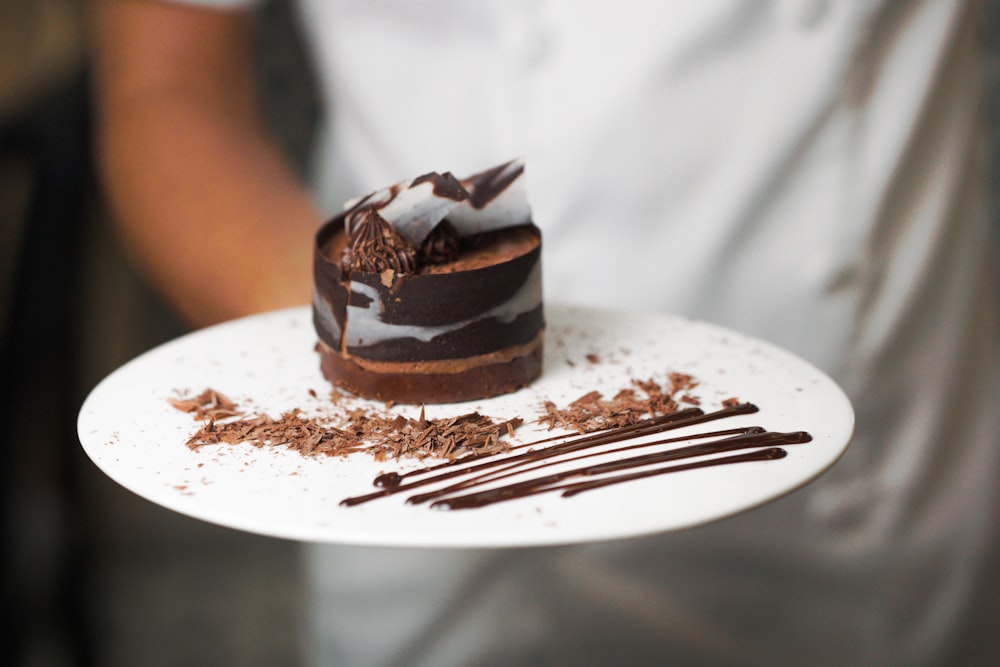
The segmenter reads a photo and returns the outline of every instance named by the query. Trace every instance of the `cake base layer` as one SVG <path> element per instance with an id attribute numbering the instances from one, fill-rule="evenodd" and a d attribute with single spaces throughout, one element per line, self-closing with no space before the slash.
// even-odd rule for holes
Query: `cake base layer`
<path id="1" fill-rule="evenodd" d="M 371 362 L 340 353 L 322 342 L 317 344 L 323 376 L 332 384 L 355 395 L 394 403 L 415 404 L 452 403 L 493 397 L 514 391 L 528 384 L 541 374 L 543 360 L 543 337 L 541 333 L 535 340 L 514 350 L 501 351 L 473 359 L 456 360 L 425 364 L 402 362 L 377 362 L 377 368 L 366 367 Z"/>

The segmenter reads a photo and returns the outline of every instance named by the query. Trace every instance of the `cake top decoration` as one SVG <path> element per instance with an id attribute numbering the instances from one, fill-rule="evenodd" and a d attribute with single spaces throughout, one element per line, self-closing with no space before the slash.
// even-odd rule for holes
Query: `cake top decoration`
<path id="1" fill-rule="evenodd" d="M 461 237 L 531 222 L 531 214 L 523 181 L 524 163 L 519 158 L 459 180 L 449 172 L 441 173 L 433 172 L 383 188 L 364 197 L 349 201 L 346 205 L 345 225 L 349 235 L 362 227 L 368 211 L 374 211 L 394 228 L 396 232 L 415 247 L 420 247 L 445 218 Z"/>
<path id="2" fill-rule="evenodd" d="M 388 269 L 398 273 L 410 273 L 416 271 L 418 266 L 417 249 L 407 239 L 403 237 L 373 208 L 363 208 L 346 222 L 350 242 L 344 249 L 342 259 L 342 270 L 348 275 L 353 270 L 372 273 L 380 273 Z"/>

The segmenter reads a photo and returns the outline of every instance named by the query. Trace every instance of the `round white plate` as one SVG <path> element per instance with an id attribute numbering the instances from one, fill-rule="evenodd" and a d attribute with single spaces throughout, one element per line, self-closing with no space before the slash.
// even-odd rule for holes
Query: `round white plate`
<path id="1" fill-rule="evenodd" d="M 372 479 L 381 472 L 419 467 L 413 462 L 376 462 L 366 454 L 311 458 L 280 448 L 257 448 L 248 444 L 205 446 L 193 451 L 184 444 L 200 424 L 168 403 L 168 398 L 214 388 L 246 409 L 275 416 L 296 407 L 315 415 L 348 408 L 360 398 L 333 404 L 328 399 L 330 388 L 320 374 L 310 311 L 306 306 L 241 319 L 192 333 L 145 353 L 112 373 L 93 390 L 79 412 L 78 431 L 83 447 L 95 464 L 115 481 L 148 500 L 191 517 L 250 532 L 303 541 L 386 546 L 479 547 L 550 545 L 645 535 L 717 520 L 773 500 L 811 481 L 838 460 L 850 442 L 855 418 L 849 401 L 835 383 L 811 365 L 772 345 L 716 326 L 677 317 L 548 305 L 545 372 L 533 386 L 500 398 L 425 408 L 429 419 L 475 410 L 498 419 L 520 416 L 526 421 L 515 440 L 526 443 L 551 434 L 530 423 L 541 414 L 544 399 L 562 406 L 597 388 L 608 398 L 638 379 L 665 381 L 670 372 L 690 373 L 701 383 L 693 392 L 708 412 L 732 396 L 759 406 L 759 413 L 716 422 L 712 429 L 755 424 L 772 431 L 808 431 L 813 442 L 788 447 L 786 459 L 712 467 L 638 480 L 569 497 L 548 493 L 469 510 L 444 511 L 406 503 L 402 494 L 351 507 L 340 506 L 341 499 L 373 491 Z M 394 409 L 415 418 L 419 409 L 402 405 Z"/>

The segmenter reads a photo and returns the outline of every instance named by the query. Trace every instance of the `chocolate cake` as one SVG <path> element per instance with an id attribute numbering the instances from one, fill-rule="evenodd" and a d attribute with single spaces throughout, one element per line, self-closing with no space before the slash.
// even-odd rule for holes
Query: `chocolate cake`
<path id="1" fill-rule="evenodd" d="M 364 397 L 399 403 L 446 403 L 489 397 L 511 392 L 529 383 L 541 373 L 544 323 L 541 288 L 541 234 L 532 220 L 523 185 L 523 162 L 512 161 L 463 179 L 434 172 L 397 184 L 348 203 L 344 212 L 326 223 L 317 234 L 315 244 L 313 314 L 323 375 L 335 386 Z"/>

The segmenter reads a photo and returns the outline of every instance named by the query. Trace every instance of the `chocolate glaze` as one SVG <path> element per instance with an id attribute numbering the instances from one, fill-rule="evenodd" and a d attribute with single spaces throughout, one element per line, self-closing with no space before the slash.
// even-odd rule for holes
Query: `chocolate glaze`
<path id="1" fill-rule="evenodd" d="M 595 489 L 653 476 L 712 466 L 777 459 L 786 456 L 785 446 L 811 442 L 811 436 L 804 432 L 781 433 L 768 431 L 756 426 L 705 432 L 647 442 L 640 442 L 609 449 L 599 447 L 661 432 L 756 412 L 755 405 L 745 403 L 706 413 L 696 408 L 645 420 L 635 425 L 566 439 L 559 443 L 537 448 L 551 438 L 519 446 L 515 454 L 474 455 L 402 474 L 389 472 L 378 476 L 372 483 L 381 490 L 345 499 L 340 504 L 351 506 L 448 480 L 458 480 L 445 487 L 410 496 L 406 502 L 413 504 L 431 501 L 431 507 L 445 509 L 468 509 L 542 493 L 561 491 L 564 497 Z M 533 476 L 525 480 L 478 491 L 472 489 L 518 475 L 537 472 L 552 466 L 635 450 L 656 447 L 693 440 L 709 440 L 700 443 L 581 466 L 557 472 Z M 722 457 L 716 455 L 744 449 L 755 451 Z M 706 456 L 714 457 L 680 464 L 670 462 Z M 410 477 L 421 478 L 407 482 Z"/>

